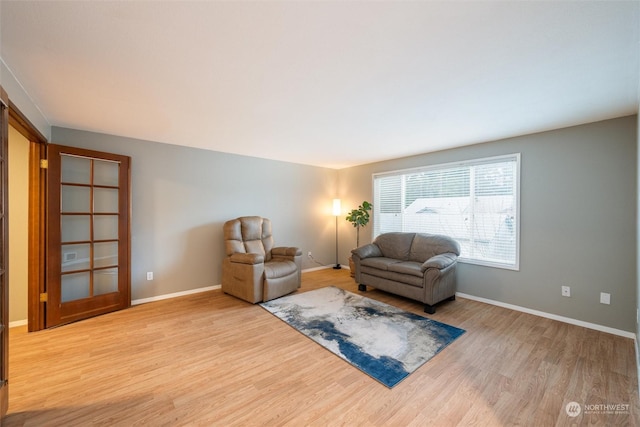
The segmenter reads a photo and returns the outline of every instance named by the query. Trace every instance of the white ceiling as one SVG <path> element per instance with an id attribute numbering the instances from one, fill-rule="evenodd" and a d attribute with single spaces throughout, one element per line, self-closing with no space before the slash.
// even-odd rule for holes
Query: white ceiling
<path id="1" fill-rule="evenodd" d="M 2 1 L 0 5 L 1 57 L 52 126 L 59 126 L 305 164 L 339 168 L 638 113 L 640 75 L 640 1 L 549 1 L 424 1 L 316 1 L 279 2 L 102 1 Z"/>

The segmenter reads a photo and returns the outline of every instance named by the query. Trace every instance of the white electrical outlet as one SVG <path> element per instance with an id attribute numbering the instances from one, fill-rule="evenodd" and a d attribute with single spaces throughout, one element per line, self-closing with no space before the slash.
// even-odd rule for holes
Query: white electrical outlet
<path id="1" fill-rule="evenodd" d="M 610 294 L 608 293 L 601 292 L 600 295 L 600 303 L 605 304 L 610 304 Z"/>
<path id="2" fill-rule="evenodd" d="M 568 286 L 562 286 L 561 289 L 562 296 L 566 297 L 570 297 L 570 287 Z"/>
<path id="3" fill-rule="evenodd" d="M 310 250 L 308 253 L 308 258 L 312 258 L 312 253 Z"/>
<path id="4" fill-rule="evenodd" d="M 153 272 L 147 272 L 147 280 L 153 280 Z"/>

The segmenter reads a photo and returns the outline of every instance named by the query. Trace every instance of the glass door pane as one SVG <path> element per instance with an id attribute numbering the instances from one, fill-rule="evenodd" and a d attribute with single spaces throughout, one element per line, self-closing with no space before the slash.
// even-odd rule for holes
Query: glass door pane
<path id="1" fill-rule="evenodd" d="M 67 302 L 80 299 L 87 298 L 90 296 L 90 272 L 82 272 L 80 273 L 66 274 L 61 277 L 61 302 Z"/>
<path id="2" fill-rule="evenodd" d="M 94 258 L 93 267 L 97 268 L 111 266 L 118 266 L 118 242 L 108 242 L 104 243 L 94 243 Z"/>
<path id="3" fill-rule="evenodd" d="M 111 269 L 98 270 L 94 271 L 94 295 L 101 295 L 118 291 L 118 268 L 109 268 Z"/>
<path id="4" fill-rule="evenodd" d="M 67 213 L 89 213 L 91 206 L 91 194 L 90 187 L 66 185 L 62 185 L 61 192 L 61 211 Z"/>
<path id="5" fill-rule="evenodd" d="M 61 271 L 66 272 L 84 270 L 90 269 L 90 252 L 91 248 L 90 244 L 62 244 Z"/>
<path id="6" fill-rule="evenodd" d="M 87 158 L 67 155 L 62 155 L 61 162 L 61 182 L 64 183 L 90 184 L 91 180 L 91 160 Z"/>
<path id="7" fill-rule="evenodd" d="M 94 213 L 117 213 L 118 211 L 119 194 L 118 189 L 102 188 L 94 188 Z"/>
<path id="8" fill-rule="evenodd" d="M 90 215 L 61 215 L 61 239 L 62 243 L 80 242 L 91 241 L 91 219 Z"/>
<path id="9" fill-rule="evenodd" d="M 94 236 L 94 240 L 114 240 L 118 239 L 118 225 L 119 215 L 94 215 L 93 232 Z"/>
<path id="10" fill-rule="evenodd" d="M 119 170 L 120 166 L 117 162 L 94 159 L 94 185 L 106 186 L 119 187 Z"/>

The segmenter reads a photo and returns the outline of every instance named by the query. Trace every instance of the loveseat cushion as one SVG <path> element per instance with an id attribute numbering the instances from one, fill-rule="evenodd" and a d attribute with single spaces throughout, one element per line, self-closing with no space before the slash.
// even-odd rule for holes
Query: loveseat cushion
<path id="1" fill-rule="evenodd" d="M 422 263 L 437 255 L 445 253 L 452 253 L 456 255 L 460 255 L 460 246 L 456 241 L 446 236 L 421 233 L 416 233 L 413 239 L 408 257 L 409 260 Z"/>
<path id="2" fill-rule="evenodd" d="M 421 278 L 423 277 L 424 273 L 423 274 L 422 264 L 417 262 L 411 261 L 403 261 L 405 262 L 400 262 L 389 265 L 388 271 L 391 271 L 414 276 Z"/>
<path id="3" fill-rule="evenodd" d="M 370 285 L 376 287 L 377 283 L 376 277 L 396 282 L 401 286 L 409 285 L 420 288 L 424 287 L 424 278 L 387 270 L 383 270 L 371 267 L 361 266 L 361 278 Z"/>
<path id="4" fill-rule="evenodd" d="M 361 265 L 385 271 L 389 270 L 389 265 L 396 264 L 401 262 L 400 260 L 383 257 L 371 257 L 373 258 L 368 258 L 361 260 Z"/>
<path id="5" fill-rule="evenodd" d="M 380 234 L 374 241 L 373 243 L 379 247 L 381 252 L 384 257 L 399 260 L 409 260 L 409 254 L 415 234 L 416 233 L 393 232 Z"/>

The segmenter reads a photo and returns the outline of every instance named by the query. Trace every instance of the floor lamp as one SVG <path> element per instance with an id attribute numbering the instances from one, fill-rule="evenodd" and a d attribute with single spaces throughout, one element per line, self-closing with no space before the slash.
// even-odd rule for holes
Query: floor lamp
<path id="1" fill-rule="evenodd" d="M 340 199 L 333 199 L 333 214 L 335 217 L 336 224 L 335 225 L 335 229 L 336 235 L 335 239 L 336 251 L 336 265 L 332 268 L 337 269 L 341 269 L 341 266 L 338 261 L 338 218 L 341 214 L 341 203 Z"/>

